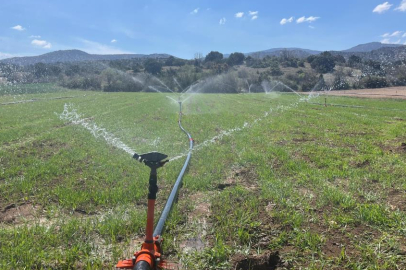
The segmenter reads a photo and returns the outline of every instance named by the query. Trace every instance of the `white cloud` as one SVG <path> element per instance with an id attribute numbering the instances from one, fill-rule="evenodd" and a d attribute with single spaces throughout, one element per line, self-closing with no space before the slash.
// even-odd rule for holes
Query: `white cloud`
<path id="1" fill-rule="evenodd" d="M 315 29 L 315 27 L 311 25 L 309 25 L 309 28 L 314 29 Z"/>
<path id="2" fill-rule="evenodd" d="M 235 14 L 235 17 L 238 18 L 242 18 L 244 16 L 244 12 L 239 12 Z"/>
<path id="3" fill-rule="evenodd" d="M 252 16 L 251 20 L 255 20 L 259 18 L 257 17 L 259 16 L 255 15 L 253 16 Z"/>
<path id="4" fill-rule="evenodd" d="M 297 23 L 302 23 L 307 22 L 311 23 L 319 19 L 320 19 L 320 17 L 316 17 L 312 16 L 305 18 L 307 17 L 303 16 L 296 20 Z"/>
<path id="5" fill-rule="evenodd" d="M 305 22 L 306 18 L 305 16 L 301 17 L 295 21 L 298 23 L 302 23 Z"/>
<path id="6" fill-rule="evenodd" d="M 386 38 L 391 37 L 395 37 L 399 36 L 404 32 L 402 31 L 396 31 L 392 33 L 386 33 L 381 36 L 381 37 Z M 406 32 L 403 36 L 404 37 L 406 36 Z"/>
<path id="7" fill-rule="evenodd" d="M 394 31 L 396 32 L 392 33 L 391 37 L 393 37 L 400 36 L 402 33 L 402 31 Z"/>
<path id="8" fill-rule="evenodd" d="M 133 52 L 126 51 L 110 46 L 102 44 L 92 41 L 80 38 L 78 38 L 78 41 L 82 43 L 84 47 L 80 48 L 79 49 L 91 54 L 132 54 Z"/>
<path id="9" fill-rule="evenodd" d="M 391 43 L 389 39 L 384 39 L 380 42 L 383 44 L 390 44 Z"/>
<path id="10" fill-rule="evenodd" d="M 13 57 L 13 55 L 6 53 L 4 53 L 0 52 L 0 60 L 3 59 L 9 58 Z"/>
<path id="11" fill-rule="evenodd" d="M 379 13 L 379 14 L 383 13 L 387 11 L 391 8 L 392 4 L 389 4 L 389 2 L 385 2 L 385 3 L 379 5 L 375 7 L 376 8 L 372 11 L 375 13 Z"/>
<path id="12" fill-rule="evenodd" d="M 293 22 L 294 18 L 295 17 L 290 17 L 289 19 L 283 18 L 280 22 L 281 25 L 285 25 L 285 24 Z"/>
<path id="13" fill-rule="evenodd" d="M 406 37 L 406 33 L 404 33 L 402 37 L 403 38 L 405 38 Z"/>
<path id="14" fill-rule="evenodd" d="M 193 10 L 190 14 L 193 14 L 191 15 L 196 14 L 198 13 L 200 8 L 197 8 Z"/>
<path id="15" fill-rule="evenodd" d="M 392 43 L 395 44 L 400 44 L 401 42 L 400 38 L 399 40 L 398 40 Z"/>
<path id="16" fill-rule="evenodd" d="M 406 11 L 406 0 L 402 0 L 401 4 L 394 10 L 396 10 L 404 12 Z"/>
<path id="17" fill-rule="evenodd" d="M 36 39 L 32 40 L 31 44 L 37 47 L 40 47 L 46 49 L 50 49 L 52 46 L 52 44 L 44 40 L 43 40 Z"/>
<path id="18" fill-rule="evenodd" d="M 321 17 L 317 17 L 311 16 L 307 18 L 306 21 L 306 22 L 310 22 L 310 23 L 315 21 L 319 19 Z"/>
<path id="19" fill-rule="evenodd" d="M 39 35 L 32 35 L 28 38 L 40 39 L 42 37 Z"/>
<path id="20" fill-rule="evenodd" d="M 23 31 L 26 29 L 24 28 L 20 25 L 15 25 L 17 26 L 11 27 L 11 28 L 18 31 Z"/>
<path id="21" fill-rule="evenodd" d="M 252 16 L 258 15 L 258 11 L 249 11 L 249 15 Z"/>
<path id="22" fill-rule="evenodd" d="M 223 19 L 220 19 L 219 23 L 220 25 L 224 25 L 226 22 L 226 18 L 221 18 Z"/>
<path id="23" fill-rule="evenodd" d="M 118 41 L 116 39 L 112 39 L 111 42 L 112 43 L 116 43 Z"/>

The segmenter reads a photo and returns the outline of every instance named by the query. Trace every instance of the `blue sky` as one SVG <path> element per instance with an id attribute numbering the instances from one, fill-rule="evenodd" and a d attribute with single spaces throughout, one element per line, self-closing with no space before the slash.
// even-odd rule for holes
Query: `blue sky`
<path id="1" fill-rule="evenodd" d="M 296 47 L 319 50 L 343 50 L 359 44 L 373 41 L 406 44 L 406 0 L 395 0 L 387 2 L 383 0 L 300 0 L 257 0 L 247 1 L 225 0 L 185 0 L 179 1 L 145 0 L 0 0 L 0 59 L 13 56 L 37 55 L 57 50 L 78 49 L 91 53 L 106 54 L 129 53 L 167 53 L 184 58 L 193 58 L 195 53 L 199 52 L 205 55 L 213 49 L 223 53 L 256 51 L 280 47 Z"/>

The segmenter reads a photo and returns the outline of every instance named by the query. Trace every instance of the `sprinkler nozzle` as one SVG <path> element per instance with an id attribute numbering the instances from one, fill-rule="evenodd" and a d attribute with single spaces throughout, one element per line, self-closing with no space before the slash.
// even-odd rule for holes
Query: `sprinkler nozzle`
<path id="1" fill-rule="evenodd" d="M 149 152 L 151 153 L 142 154 L 140 155 L 136 153 L 132 156 L 140 162 L 144 162 L 145 164 L 146 165 L 152 168 L 157 168 L 161 167 L 170 160 L 165 160 L 168 156 L 164 154 L 156 152 Z"/>

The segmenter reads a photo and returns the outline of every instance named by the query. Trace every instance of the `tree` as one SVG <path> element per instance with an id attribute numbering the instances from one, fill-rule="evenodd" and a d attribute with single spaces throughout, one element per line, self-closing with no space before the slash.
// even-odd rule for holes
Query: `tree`
<path id="1" fill-rule="evenodd" d="M 311 64 L 317 57 L 316 55 L 312 55 L 308 56 L 306 60 L 307 60 L 307 62 Z"/>
<path id="2" fill-rule="evenodd" d="M 245 57 L 243 53 L 236 52 L 231 54 L 227 60 L 228 65 L 232 66 L 236 65 L 240 65 L 243 64 Z"/>
<path id="3" fill-rule="evenodd" d="M 169 56 L 167 60 L 165 61 L 165 65 L 168 66 L 173 66 L 173 65 L 175 58 L 174 56 Z"/>
<path id="4" fill-rule="evenodd" d="M 44 63 L 40 62 L 41 63 L 36 63 L 34 66 L 34 74 L 36 78 L 40 78 L 45 76 L 47 73 L 47 67 Z"/>
<path id="5" fill-rule="evenodd" d="M 356 65 L 361 63 L 362 61 L 361 57 L 354 55 L 352 55 L 349 57 L 348 64 L 351 67 L 355 67 Z"/>
<path id="6" fill-rule="evenodd" d="M 71 65 L 65 70 L 65 74 L 68 76 L 72 76 L 80 73 L 80 69 L 79 65 L 73 64 L 75 65 Z"/>
<path id="7" fill-rule="evenodd" d="M 53 76 L 59 76 L 60 73 L 61 75 L 62 70 L 59 66 L 55 65 L 51 65 L 49 68 L 49 73 Z"/>
<path id="8" fill-rule="evenodd" d="M 206 54 L 205 61 L 206 62 L 220 62 L 223 58 L 223 54 L 219 52 L 215 51 L 211 51 L 207 56 Z"/>
<path id="9" fill-rule="evenodd" d="M 315 57 L 313 61 L 311 63 L 311 67 L 317 71 L 319 73 L 323 73 L 321 74 L 328 73 L 334 71 L 335 64 L 334 57 L 328 52 L 323 52 L 323 53 Z"/>
<path id="10" fill-rule="evenodd" d="M 344 57 L 345 56 L 340 55 L 336 55 L 335 57 L 334 55 L 334 58 L 337 63 L 344 64 L 346 63 L 346 61 Z"/>
<path id="11" fill-rule="evenodd" d="M 198 52 L 194 54 L 194 59 L 198 60 L 199 62 L 203 57 L 202 53 Z"/>
<path id="12" fill-rule="evenodd" d="M 184 66 L 185 64 L 185 60 L 184 60 L 171 56 L 165 61 L 165 65 L 168 66 Z"/>
<path id="13" fill-rule="evenodd" d="M 156 75 L 160 73 L 161 73 L 162 69 L 162 63 L 159 62 L 153 59 L 147 59 L 144 63 L 144 65 L 145 71 L 151 74 Z"/>

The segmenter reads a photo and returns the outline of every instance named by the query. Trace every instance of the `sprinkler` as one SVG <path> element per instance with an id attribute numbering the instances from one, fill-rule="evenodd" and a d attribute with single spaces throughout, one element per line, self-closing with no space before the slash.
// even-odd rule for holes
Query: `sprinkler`
<path id="1" fill-rule="evenodd" d="M 181 121 L 182 109 L 182 101 L 179 100 L 178 102 L 180 107 L 179 108 L 179 118 L 180 116 L 179 121 Z"/>
<path id="2" fill-rule="evenodd" d="M 159 219 L 154 231 L 153 232 L 154 218 L 154 210 L 156 195 L 158 191 L 157 180 L 157 170 L 170 160 L 166 160 L 167 155 L 155 152 L 140 155 L 134 154 L 134 158 L 151 168 L 149 184 L 148 205 L 146 233 L 145 240 L 140 251 L 135 252 L 133 258 L 131 259 L 119 261 L 115 268 L 124 269 L 144 270 L 161 269 L 177 269 L 173 264 L 162 260 L 162 256 L 161 242 L 163 241 L 161 236 L 163 231 L 166 220 L 171 210 L 180 187 L 182 183 L 183 176 L 190 162 L 194 141 L 191 136 L 183 127 L 181 123 L 182 119 L 182 102 L 179 98 L 178 101 L 180 107 L 178 124 L 180 129 L 188 136 L 189 142 L 189 151 L 185 162 L 174 185 Z"/>
<path id="3" fill-rule="evenodd" d="M 163 166 L 169 161 L 165 159 L 169 156 L 156 152 L 147 153 L 139 155 L 135 153 L 133 157 L 134 158 L 143 163 L 151 169 L 150 173 L 149 182 L 148 205 L 147 216 L 146 235 L 144 243 L 142 245 L 141 250 L 134 253 L 134 258 L 127 260 L 119 261 L 116 267 L 122 269 L 147 270 L 160 268 L 161 262 L 161 244 L 162 240 L 160 236 L 161 235 L 153 236 L 154 217 L 154 211 L 156 196 L 158 191 L 157 180 L 157 169 Z"/>

